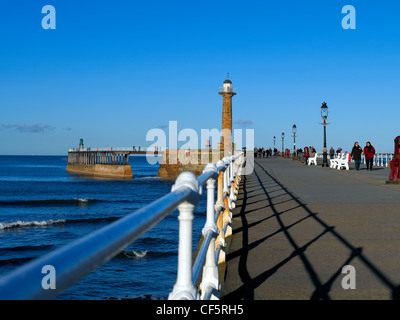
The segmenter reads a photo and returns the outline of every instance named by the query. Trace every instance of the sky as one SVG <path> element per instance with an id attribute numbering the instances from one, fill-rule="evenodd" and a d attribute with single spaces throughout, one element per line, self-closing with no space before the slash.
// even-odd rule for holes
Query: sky
<path id="1" fill-rule="evenodd" d="M 274 135 L 277 147 L 281 148 L 281 133 L 285 132 L 285 148 L 293 147 L 292 126 L 297 124 L 296 147 L 313 146 L 320 152 L 323 146 L 323 129 L 320 108 L 324 101 L 328 107 L 327 146 L 350 151 L 356 140 L 363 146 L 369 140 L 378 152 L 394 152 L 394 138 L 400 134 L 397 118 L 400 107 L 399 75 L 400 71 L 400 1 L 339 0 L 269 1 L 217 1 L 135 1 L 15 0 L 0 2 L 0 155 L 65 155 L 69 148 L 78 147 L 80 137 L 84 139 L 86 147 L 113 147 L 150 146 L 153 141 L 146 141 L 146 134 L 153 129 L 162 129 L 168 134 L 169 121 L 177 121 L 178 131 L 189 128 L 198 132 L 202 129 L 221 129 L 222 99 L 218 92 L 228 72 L 237 93 L 233 98 L 233 128 L 254 130 L 254 146 L 272 148 Z M 43 29 L 41 20 L 47 15 L 41 11 L 44 5 L 52 5 L 56 11 L 56 29 Z M 352 5 L 356 11 L 356 29 L 343 29 L 344 5 Z"/>

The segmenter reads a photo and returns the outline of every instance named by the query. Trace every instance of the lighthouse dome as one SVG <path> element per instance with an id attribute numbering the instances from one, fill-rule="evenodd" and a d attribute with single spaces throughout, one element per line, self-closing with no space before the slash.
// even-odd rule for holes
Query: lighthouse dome
<path id="1" fill-rule="evenodd" d="M 226 79 L 223 84 L 223 91 L 226 92 L 231 92 L 232 90 L 232 82 L 228 79 Z"/>

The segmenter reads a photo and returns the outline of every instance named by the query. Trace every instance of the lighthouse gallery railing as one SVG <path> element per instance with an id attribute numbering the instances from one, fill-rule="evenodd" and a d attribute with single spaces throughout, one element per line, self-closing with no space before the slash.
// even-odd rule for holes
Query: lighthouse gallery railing
<path id="1" fill-rule="evenodd" d="M 131 214 L 61 248 L 18 268 L 0 279 L 0 299 L 14 300 L 21 299 L 50 299 L 54 298 L 81 278 L 113 257 L 177 208 L 179 212 L 179 243 L 177 279 L 169 298 L 174 300 L 187 299 L 214 299 L 219 297 L 218 263 L 225 261 L 225 237 L 231 234 L 230 224 L 238 190 L 244 158 L 241 153 L 231 157 L 226 157 L 214 164 L 208 164 L 201 175 L 197 177 L 191 172 L 183 172 L 176 180 L 170 193 Z M 196 259 L 192 267 L 192 229 L 193 211 L 201 196 L 204 184 L 206 185 L 207 197 L 207 216 L 205 225 L 202 232 L 204 238 Z M 49 266 L 53 267 L 56 273 L 55 288 L 43 288 L 42 281 L 44 276 L 43 269 Z M 201 272 L 202 276 L 199 288 L 195 288 Z M 217 181 L 217 200 L 215 204 L 215 185 Z"/>

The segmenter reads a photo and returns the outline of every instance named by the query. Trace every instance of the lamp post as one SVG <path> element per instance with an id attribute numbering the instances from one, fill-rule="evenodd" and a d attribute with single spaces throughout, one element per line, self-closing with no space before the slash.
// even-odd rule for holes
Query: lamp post
<path id="1" fill-rule="evenodd" d="M 274 135 L 273 139 L 274 143 L 273 142 L 274 146 L 274 150 L 276 148 L 276 144 L 275 143 L 276 137 Z"/>
<path id="2" fill-rule="evenodd" d="M 294 141 L 293 157 L 294 158 L 296 154 L 296 145 L 295 140 L 297 129 L 296 125 L 294 124 L 292 128 L 293 135 Z"/>
<path id="3" fill-rule="evenodd" d="M 328 108 L 326 103 L 324 102 L 323 101 L 321 108 L 321 116 L 324 122 L 322 123 L 321 123 L 324 127 L 324 141 L 323 156 L 323 160 L 322 167 L 328 167 L 327 153 L 326 140 L 326 125 L 330 123 L 326 123 L 326 120 L 328 116 Z"/>
<path id="4" fill-rule="evenodd" d="M 282 157 L 284 154 L 284 139 L 285 135 L 283 131 L 281 135 L 282 141 Z"/>

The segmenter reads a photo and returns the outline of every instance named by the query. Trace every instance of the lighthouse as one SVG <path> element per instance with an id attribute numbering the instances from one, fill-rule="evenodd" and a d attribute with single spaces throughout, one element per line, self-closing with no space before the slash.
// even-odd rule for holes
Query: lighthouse
<path id="1" fill-rule="evenodd" d="M 222 118 L 222 135 L 220 147 L 220 151 L 224 151 L 224 155 L 231 155 L 233 150 L 232 139 L 232 98 L 236 93 L 236 89 L 233 88 L 231 80 L 229 78 L 229 74 L 228 72 L 227 77 L 223 84 L 223 87 L 219 89 L 219 94 L 223 97 Z"/>

